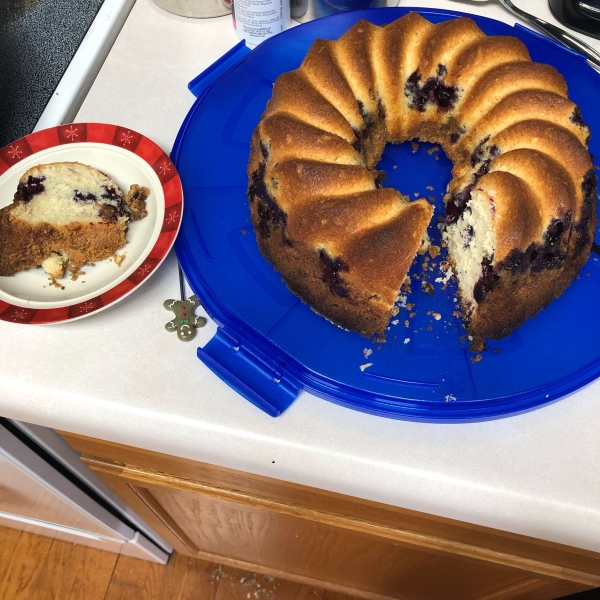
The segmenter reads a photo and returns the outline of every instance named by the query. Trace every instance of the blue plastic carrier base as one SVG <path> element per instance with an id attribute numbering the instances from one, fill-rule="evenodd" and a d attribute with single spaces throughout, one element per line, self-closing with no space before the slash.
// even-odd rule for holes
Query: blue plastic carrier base
<path id="1" fill-rule="evenodd" d="M 199 97 L 181 127 L 172 155 L 183 182 L 186 209 L 175 249 L 189 283 L 219 327 L 216 336 L 198 352 L 199 359 L 248 400 L 274 417 L 286 409 L 302 389 L 352 409 L 388 417 L 431 422 L 461 422 L 491 419 L 527 411 L 566 396 L 598 377 L 600 370 L 600 263 L 594 253 L 576 280 L 560 298 L 505 339 L 490 343 L 480 357 L 470 352 L 461 319 L 457 317 L 456 285 L 435 283 L 444 254 L 428 262 L 436 265 L 425 277 L 436 286 L 433 297 L 424 292 L 415 276 L 423 276 L 423 256 L 411 270 L 413 290 L 405 302 L 414 308 L 403 308 L 390 326 L 385 343 L 378 343 L 337 327 L 314 312 L 289 291 L 258 250 L 248 208 L 246 171 L 251 135 L 271 95 L 272 85 L 278 74 L 297 68 L 315 38 L 336 39 L 361 18 L 379 25 L 393 21 L 412 9 L 382 8 L 352 12 L 316 20 L 279 34 L 251 52 L 241 43 L 189 85 Z M 515 35 L 527 45 L 534 61 L 551 63 L 566 77 L 571 98 L 579 104 L 593 134 L 590 152 L 600 155 L 600 76 L 577 54 L 529 30 L 476 16 L 471 16 L 487 35 Z M 437 215 L 443 215 L 442 198 L 451 174 L 451 162 L 432 144 L 387 145 L 380 166 L 388 175 L 384 183 L 407 195 L 435 199 Z M 450 11 L 418 10 L 425 18 L 437 23 L 464 14 Z M 440 242 L 435 215 L 429 233 L 433 240 Z"/>

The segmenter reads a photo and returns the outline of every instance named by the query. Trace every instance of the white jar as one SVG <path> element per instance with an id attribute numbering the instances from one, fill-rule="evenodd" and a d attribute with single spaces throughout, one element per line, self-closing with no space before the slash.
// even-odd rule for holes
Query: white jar
<path id="1" fill-rule="evenodd" d="M 234 27 L 239 38 L 245 40 L 248 45 L 256 45 L 264 40 L 289 28 L 290 24 L 290 0 L 233 0 L 233 10 L 232 14 Z"/>

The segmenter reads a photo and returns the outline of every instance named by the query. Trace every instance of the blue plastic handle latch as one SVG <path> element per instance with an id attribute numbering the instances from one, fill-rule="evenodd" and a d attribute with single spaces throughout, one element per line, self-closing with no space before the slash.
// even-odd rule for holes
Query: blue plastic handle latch
<path id="1" fill-rule="evenodd" d="M 249 401 L 273 417 L 279 416 L 295 399 L 299 393 L 300 387 L 298 383 L 251 344 L 243 340 L 229 335 L 220 327 L 215 335 L 204 348 L 198 348 L 197 354 L 199 359 L 218 376 Z"/>
<path id="2" fill-rule="evenodd" d="M 243 58 L 252 51 L 247 47 L 244 40 L 243 40 L 213 63 L 196 77 L 188 83 L 188 88 L 196 97 L 200 97 L 208 87 L 232 68 Z"/>

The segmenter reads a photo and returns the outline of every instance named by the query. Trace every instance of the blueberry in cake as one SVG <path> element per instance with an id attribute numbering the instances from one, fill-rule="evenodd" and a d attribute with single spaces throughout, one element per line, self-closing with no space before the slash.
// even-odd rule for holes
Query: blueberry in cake
<path id="1" fill-rule="evenodd" d="M 424 240 L 434 210 L 424 199 L 411 202 L 397 191 L 381 187 L 382 175 L 376 168 L 386 142 L 398 143 L 415 138 L 440 144 L 455 166 L 445 199 L 445 242 L 456 277 L 467 328 L 477 348 L 487 338 L 502 338 L 559 296 L 569 285 L 589 256 L 597 220 L 597 180 L 588 150 L 589 130 L 579 109 L 568 97 L 566 81 L 552 66 L 532 62 L 525 44 L 511 36 L 486 36 L 470 18 L 455 18 L 434 25 L 416 13 L 410 13 L 381 28 L 362 19 L 337 40 L 315 40 L 298 69 L 280 75 L 252 139 L 248 169 L 250 209 L 260 251 L 280 271 L 289 288 L 319 313 L 339 325 L 367 336 L 383 333 L 397 309 L 395 302 L 412 260 Z"/>
<path id="2" fill-rule="evenodd" d="M 133 186 L 125 198 L 116 183 L 103 173 L 89 166 L 75 162 L 61 162 L 35 166 L 24 173 L 19 182 L 13 203 L 0 210 L 0 276 L 10 276 L 16 272 L 40 266 L 53 278 L 61 278 L 68 267 L 75 277 L 81 266 L 89 262 L 107 259 L 127 243 L 126 235 L 128 222 L 146 217 L 145 201 L 149 193 L 149 189 Z"/>

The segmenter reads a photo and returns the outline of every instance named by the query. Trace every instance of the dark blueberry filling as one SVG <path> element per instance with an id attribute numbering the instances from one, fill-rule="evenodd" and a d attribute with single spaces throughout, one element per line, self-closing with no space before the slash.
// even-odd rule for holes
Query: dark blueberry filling
<path id="1" fill-rule="evenodd" d="M 479 304 L 487 294 L 493 290 L 499 279 L 498 272 L 506 270 L 513 275 L 524 272 L 531 268 L 531 273 L 562 267 L 567 257 L 567 248 L 564 242 L 566 233 L 570 225 L 571 216 L 568 212 L 563 219 L 554 219 L 548 227 L 542 244 L 533 243 L 525 251 L 514 249 L 494 270 L 489 259 L 484 259 L 482 266 L 482 275 L 474 289 L 474 298 Z"/>
<path id="2" fill-rule="evenodd" d="M 481 176 L 486 174 L 489 172 L 489 168 L 492 161 L 492 159 L 491 158 L 482 162 L 481 166 L 479 168 L 476 173 L 476 176 Z"/>
<path id="3" fill-rule="evenodd" d="M 325 250 L 321 250 L 319 255 L 321 260 L 322 272 L 321 278 L 329 287 L 332 293 L 342 298 L 348 297 L 348 292 L 340 275 L 340 271 L 348 271 L 348 266 L 339 258 L 333 258 L 328 255 Z"/>
<path id="4" fill-rule="evenodd" d="M 281 225 L 283 230 L 287 222 L 286 215 L 273 200 L 268 192 L 264 179 L 265 165 L 264 163 L 251 175 L 251 182 L 248 190 L 248 194 L 250 202 L 257 200 L 257 210 L 259 218 L 259 222 L 258 229 L 261 236 L 265 238 L 270 237 L 272 226 Z M 284 243 L 290 246 L 292 245 L 289 239 L 282 233 Z"/>
<path id="5" fill-rule="evenodd" d="M 554 219 L 549 226 L 544 236 L 544 240 L 542 244 L 532 243 L 525 251 L 514 249 L 502 262 L 499 268 L 509 270 L 513 275 L 524 272 L 530 268 L 532 272 L 538 272 L 544 270 L 558 268 L 563 266 L 567 256 L 567 248 L 565 244 L 565 232 L 569 229 L 571 216 L 570 212 L 562 219 Z"/>
<path id="6" fill-rule="evenodd" d="M 101 195 L 103 199 L 118 201 L 119 204 L 121 201 L 121 197 L 117 192 L 114 187 L 102 186 L 105 191 L 105 193 Z"/>
<path id="7" fill-rule="evenodd" d="M 265 161 L 268 159 L 269 153 L 269 149 L 268 149 L 266 144 L 262 141 L 261 140 L 260 144 L 262 156 Z"/>
<path id="8" fill-rule="evenodd" d="M 264 180 L 265 168 L 265 163 L 261 163 L 258 169 L 252 173 L 248 190 L 248 194 L 250 202 L 253 202 L 255 198 L 264 199 L 268 198 L 268 194 Z"/>
<path id="9" fill-rule="evenodd" d="M 377 123 L 372 114 L 366 111 L 363 103 L 359 100 L 357 100 L 358 107 L 365 124 L 365 127 L 361 129 L 353 129 L 356 137 L 356 141 L 352 145 L 357 152 L 362 153 L 366 142 L 368 141 L 370 131 L 375 127 Z M 380 100 L 378 106 L 377 118 L 381 123 L 385 118 L 385 112 Z"/>
<path id="10" fill-rule="evenodd" d="M 596 205 L 598 194 L 597 176 L 592 168 L 584 176 L 582 184 L 582 189 L 584 202 L 580 221 L 574 227 L 576 238 L 575 254 L 578 255 L 590 241 L 590 221 L 593 216 L 594 208 Z"/>
<path id="11" fill-rule="evenodd" d="M 83 202 L 89 202 L 96 201 L 97 197 L 93 194 L 90 191 L 86 194 L 81 193 L 79 190 L 75 190 L 75 193 L 74 198 L 76 201 Z"/>
<path id="12" fill-rule="evenodd" d="M 27 202 L 31 200 L 34 196 L 43 192 L 45 188 L 42 182 L 46 179 L 44 176 L 38 177 L 29 176 L 26 181 L 18 184 L 17 191 L 15 195 L 15 199 Z"/>
<path id="13" fill-rule="evenodd" d="M 448 86 L 443 83 L 443 79 L 447 71 L 446 67 L 440 64 L 435 77 L 429 77 L 421 86 L 421 75 L 418 70 L 412 73 L 408 79 L 405 88 L 405 94 L 410 100 L 409 107 L 424 113 L 428 104 L 435 104 L 441 112 L 452 108 L 458 98 L 458 90 L 456 86 Z"/>
<path id="14" fill-rule="evenodd" d="M 385 110 L 381 101 L 380 99 L 378 102 L 378 117 L 380 121 L 386 120 L 385 119 L 386 117 Z"/>
<path id="15" fill-rule="evenodd" d="M 465 230 L 463 236 L 463 248 L 465 249 L 469 247 L 470 243 L 473 239 L 474 233 L 473 227 L 469 225 Z"/>
<path id="16" fill-rule="evenodd" d="M 124 212 L 117 207 L 111 204 L 105 204 L 100 207 L 98 214 L 101 218 L 103 222 L 108 223 L 114 223 L 118 221 L 119 216 L 123 216 Z"/>
<path id="17" fill-rule="evenodd" d="M 484 161 L 484 157 L 487 151 L 488 156 L 487 160 L 491 160 L 499 155 L 499 149 L 495 144 L 487 148 L 486 149 L 485 145 L 489 140 L 491 136 L 487 136 L 479 142 L 471 156 L 471 166 L 474 168 L 480 163 Z"/>
<path id="18" fill-rule="evenodd" d="M 445 208 L 446 218 L 446 224 L 449 225 L 455 223 L 460 217 L 466 208 L 468 200 L 469 200 L 471 191 L 475 184 L 474 182 L 469 184 L 459 192 L 455 193 L 446 204 Z"/>
<path id="19" fill-rule="evenodd" d="M 466 132 L 466 128 L 463 124 L 457 131 L 453 132 L 450 136 L 450 140 L 451 144 L 454 144 L 458 142 L 460 138 Z"/>
<path id="20" fill-rule="evenodd" d="M 580 107 L 577 106 L 574 110 L 570 118 L 571 121 L 577 125 L 589 131 L 589 127 L 587 123 L 583 119 L 582 113 Z M 588 133 L 586 140 L 586 145 L 590 143 L 591 137 Z"/>
<path id="21" fill-rule="evenodd" d="M 383 187 L 382 184 L 385 179 L 387 176 L 386 172 L 383 170 L 377 170 L 376 173 L 374 181 L 377 188 L 379 189 Z"/>
<path id="22" fill-rule="evenodd" d="M 500 278 L 494 271 L 492 264 L 492 259 L 485 258 L 482 263 L 482 274 L 474 288 L 474 298 L 478 304 L 482 302 L 485 297 L 493 290 Z"/>
<path id="23" fill-rule="evenodd" d="M 571 121 L 576 124 L 583 127 L 587 127 L 587 125 L 583 120 L 582 112 L 579 106 L 577 106 L 574 110 L 570 118 Z"/>
<path id="24" fill-rule="evenodd" d="M 565 230 L 565 224 L 562 220 L 554 219 L 549 226 L 544 236 L 544 240 L 549 247 L 553 247 L 558 246 Z M 569 219 L 570 221 L 570 214 Z"/>

